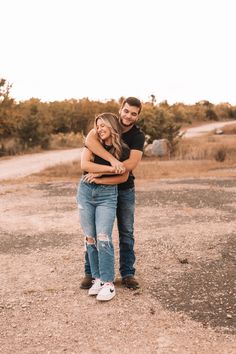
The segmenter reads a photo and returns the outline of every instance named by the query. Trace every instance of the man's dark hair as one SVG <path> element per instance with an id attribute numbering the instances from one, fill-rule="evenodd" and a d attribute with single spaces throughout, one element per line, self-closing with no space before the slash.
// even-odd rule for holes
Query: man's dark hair
<path id="1" fill-rule="evenodd" d="M 127 102 L 130 106 L 134 106 L 138 108 L 139 108 L 139 110 L 138 114 L 140 113 L 142 108 L 142 104 L 140 100 L 138 98 L 134 97 L 129 97 L 125 99 L 124 100 L 122 103 L 121 107 L 122 109 Z"/>

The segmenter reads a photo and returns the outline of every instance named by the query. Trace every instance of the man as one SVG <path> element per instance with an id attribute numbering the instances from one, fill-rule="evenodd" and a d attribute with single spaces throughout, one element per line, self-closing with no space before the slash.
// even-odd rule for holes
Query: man
<path id="1" fill-rule="evenodd" d="M 134 97 L 129 97 L 124 100 L 119 110 L 120 120 L 123 132 L 122 137 L 123 141 L 130 147 L 130 155 L 128 159 L 122 163 L 116 159 L 107 151 L 103 147 L 98 140 L 94 130 L 90 131 L 86 139 L 86 146 L 97 155 L 110 162 L 111 165 L 116 168 L 116 173 L 122 173 L 125 171 L 129 171 L 130 175 L 126 183 L 118 184 L 117 222 L 119 234 L 120 266 L 119 270 L 122 278 L 122 283 L 128 288 L 135 289 L 139 287 L 139 282 L 134 278 L 135 270 L 134 265 L 135 261 L 134 244 L 134 215 L 135 201 L 134 178 L 132 171 L 136 168 L 142 157 L 145 137 L 140 128 L 136 126 L 142 107 L 141 101 Z M 90 288 L 92 284 L 92 279 L 87 252 L 85 255 L 85 276 L 81 283 L 80 287 L 84 289 Z M 110 177 L 100 177 L 99 179 L 103 180 Z"/>

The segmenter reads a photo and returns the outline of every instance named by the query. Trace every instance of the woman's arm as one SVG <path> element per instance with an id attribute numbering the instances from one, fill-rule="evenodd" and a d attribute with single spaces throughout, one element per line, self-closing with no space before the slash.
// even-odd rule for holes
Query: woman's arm
<path id="1" fill-rule="evenodd" d="M 92 157 L 92 151 L 85 147 L 82 152 L 81 157 L 81 169 L 84 171 L 92 173 L 112 173 L 112 174 L 116 173 L 115 168 L 111 166 L 98 164 L 91 161 Z"/>
<path id="2" fill-rule="evenodd" d="M 85 143 L 88 148 L 94 153 L 98 156 L 109 162 L 115 169 L 116 173 L 124 173 L 125 169 L 123 165 L 123 163 L 118 160 L 111 154 L 106 150 L 104 148 L 100 142 L 99 141 L 95 130 L 93 128 L 88 134 L 85 140 Z"/>
<path id="3" fill-rule="evenodd" d="M 109 185 L 113 185 L 123 183 L 127 181 L 129 174 L 129 172 L 125 172 L 124 174 L 115 176 L 113 177 L 97 177 L 96 174 L 91 173 L 84 175 L 86 176 L 82 179 L 85 181 L 91 183 L 102 184 Z"/>

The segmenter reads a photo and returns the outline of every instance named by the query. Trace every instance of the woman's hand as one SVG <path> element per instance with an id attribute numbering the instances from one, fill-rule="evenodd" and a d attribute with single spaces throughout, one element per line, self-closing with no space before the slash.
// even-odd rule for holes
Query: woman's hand
<path id="1" fill-rule="evenodd" d="M 97 178 L 102 176 L 102 174 L 98 173 L 88 173 L 83 177 L 83 181 L 89 183 L 96 183 L 95 180 Z"/>

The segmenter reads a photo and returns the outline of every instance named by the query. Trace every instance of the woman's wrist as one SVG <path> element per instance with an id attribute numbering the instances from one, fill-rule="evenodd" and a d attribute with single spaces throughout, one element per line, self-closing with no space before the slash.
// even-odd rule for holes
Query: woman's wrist
<path id="1" fill-rule="evenodd" d="M 109 172 L 114 173 L 115 173 L 115 167 L 113 166 L 109 166 Z"/>

